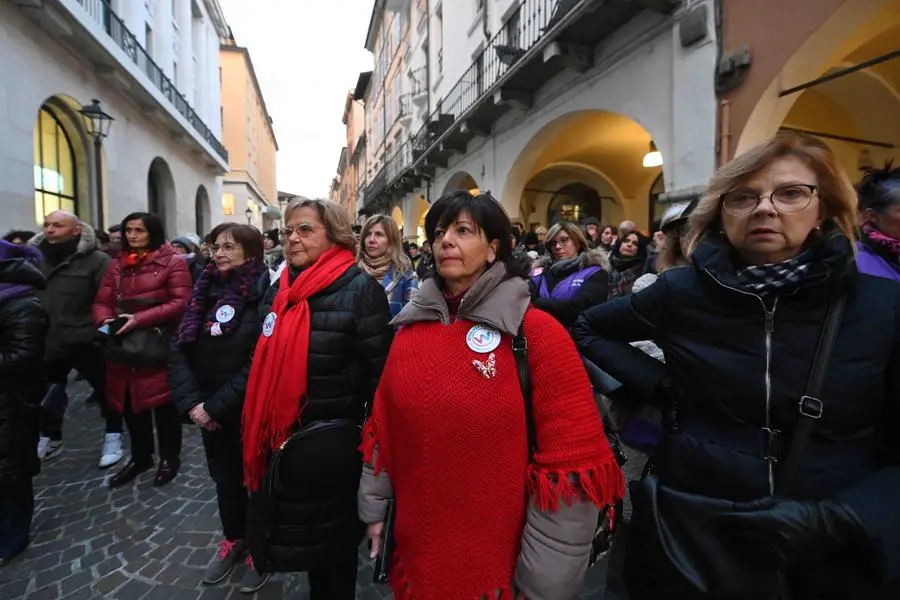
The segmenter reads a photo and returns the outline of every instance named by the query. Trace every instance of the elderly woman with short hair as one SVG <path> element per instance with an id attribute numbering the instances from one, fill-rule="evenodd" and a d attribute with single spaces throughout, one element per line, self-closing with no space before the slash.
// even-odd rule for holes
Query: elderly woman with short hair
<path id="1" fill-rule="evenodd" d="M 818 140 L 786 134 L 764 142 L 720 168 L 691 216 L 686 248 L 694 266 L 664 271 L 652 287 L 585 312 L 572 330 L 583 354 L 624 384 L 633 396 L 647 403 L 663 401 L 669 420 L 666 433 L 654 455 L 655 474 L 641 483 L 644 501 L 636 500 L 624 571 L 632 600 L 671 597 L 687 600 L 714 598 L 789 598 L 796 600 L 896 597 L 885 591 L 900 579 L 900 338 L 900 285 L 856 271 L 853 241 L 857 219 L 855 193 L 830 150 Z M 640 339 L 653 339 L 665 350 L 665 365 L 627 345 Z M 829 360 L 821 387 L 812 384 L 818 346 Z M 823 343 L 826 322 L 838 324 L 831 353 Z M 682 549 L 676 554 L 663 550 L 659 540 L 674 535 Z M 698 566 L 688 577 L 678 558 Z M 685 514 L 693 514 L 690 528 L 677 528 Z M 711 567 L 731 569 L 725 578 Z"/>
<path id="2" fill-rule="evenodd" d="M 592 250 L 578 225 L 567 222 L 561 222 L 552 226 L 545 237 L 545 246 L 549 254 L 539 259 L 533 264 L 531 282 L 531 295 L 534 306 L 547 312 L 567 327 L 571 326 L 583 310 L 607 300 L 610 264 L 606 254 L 601 250 Z"/>
<path id="3" fill-rule="evenodd" d="M 356 265 L 354 236 L 344 208 L 327 200 L 294 199 L 285 209 L 283 236 L 287 265 L 278 282 L 270 287 L 259 307 L 263 322 L 251 367 L 243 413 L 243 450 L 244 484 L 252 495 L 248 539 L 255 566 L 259 571 L 307 571 L 313 600 L 352 600 L 355 596 L 358 546 L 366 530 L 357 517 L 355 500 L 362 464 L 357 448 L 366 405 L 373 399 L 393 335 L 388 304 L 383 288 Z M 266 506 L 259 494 L 268 475 L 281 477 L 277 510 Z M 268 460 L 278 453 L 278 466 Z"/>

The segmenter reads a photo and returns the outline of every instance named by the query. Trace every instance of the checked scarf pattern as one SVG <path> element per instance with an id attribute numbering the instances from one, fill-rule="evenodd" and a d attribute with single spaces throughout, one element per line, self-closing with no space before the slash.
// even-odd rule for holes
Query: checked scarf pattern
<path id="1" fill-rule="evenodd" d="M 769 295 L 786 293 L 793 290 L 799 285 L 810 270 L 812 263 L 812 250 L 807 250 L 794 257 L 781 262 L 758 266 L 750 266 L 739 269 L 736 274 L 740 286 L 747 291 L 759 295 Z"/>

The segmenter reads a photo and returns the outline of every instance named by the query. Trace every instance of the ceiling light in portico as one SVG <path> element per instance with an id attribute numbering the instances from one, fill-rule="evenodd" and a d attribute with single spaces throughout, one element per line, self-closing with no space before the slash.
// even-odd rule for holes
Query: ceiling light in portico
<path id="1" fill-rule="evenodd" d="M 642 165 L 646 168 L 654 168 L 663 166 L 663 158 L 654 141 L 651 140 L 649 152 L 644 155 Z"/>

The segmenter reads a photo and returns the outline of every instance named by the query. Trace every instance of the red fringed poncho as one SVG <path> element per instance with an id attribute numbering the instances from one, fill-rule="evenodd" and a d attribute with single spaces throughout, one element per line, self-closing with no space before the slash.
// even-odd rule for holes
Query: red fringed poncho
<path id="1" fill-rule="evenodd" d="M 538 447 L 534 464 L 529 464 L 524 404 L 508 335 L 494 352 L 496 377 L 486 378 L 471 362 L 488 358 L 468 348 L 465 335 L 474 324 L 464 319 L 446 326 L 438 322 L 422 322 L 402 328 L 395 337 L 363 437 L 362 451 L 369 464 L 376 455 L 376 470 L 386 469 L 393 487 L 397 508 L 395 528 L 396 551 L 391 583 L 398 600 L 444 600 L 493 598 L 496 590 L 509 599 L 526 516 L 526 489 L 542 510 L 552 511 L 581 494 L 601 508 L 624 495 L 624 478 L 611 453 L 585 370 L 569 335 L 550 315 L 531 308 L 524 317 Z"/>

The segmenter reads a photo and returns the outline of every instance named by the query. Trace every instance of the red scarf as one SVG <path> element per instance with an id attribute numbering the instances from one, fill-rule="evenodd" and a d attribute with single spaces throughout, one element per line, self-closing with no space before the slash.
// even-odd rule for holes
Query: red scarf
<path id="1" fill-rule="evenodd" d="M 139 250 L 133 250 L 126 254 L 123 260 L 124 267 L 133 267 L 142 263 L 151 253 L 151 251 L 147 249 L 141 249 Z"/>
<path id="2" fill-rule="evenodd" d="M 354 254 L 345 248 L 334 247 L 321 255 L 313 265 L 300 273 L 291 285 L 288 267 L 283 270 L 271 312 L 267 317 L 254 354 L 242 417 L 243 443 L 244 485 L 251 492 L 259 489 L 271 452 L 291 435 L 299 421 L 301 405 L 307 391 L 307 377 L 310 324 L 309 298 L 331 285 L 355 263 Z"/>

